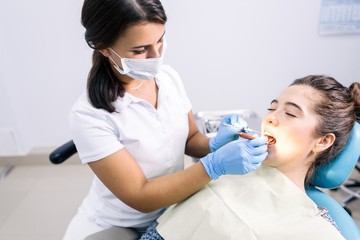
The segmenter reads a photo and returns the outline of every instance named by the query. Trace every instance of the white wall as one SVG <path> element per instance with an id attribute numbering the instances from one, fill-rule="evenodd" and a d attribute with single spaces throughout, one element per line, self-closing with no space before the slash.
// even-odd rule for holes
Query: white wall
<path id="1" fill-rule="evenodd" d="M 265 114 L 269 101 L 294 79 L 310 74 L 327 74 L 333 76 L 346 85 L 356 80 L 360 81 L 360 35 L 318 36 L 318 26 L 321 0 L 274 0 L 270 1 L 238 0 L 225 0 L 221 1 L 207 0 L 162 0 L 168 15 L 167 33 L 168 47 L 166 60 L 177 69 L 182 77 L 192 103 L 194 112 L 202 110 L 224 110 L 242 108 L 254 109 L 260 115 Z M 80 15 L 82 0 L 64 0 L 60 1 L 42 0 L 0 1 L 0 52 L 2 57 L 0 61 L 0 144 L 9 138 L 9 130 L 14 132 L 16 146 L 6 149 L 14 149 L 11 154 L 23 154 L 35 147 L 53 147 L 61 144 L 70 138 L 67 119 L 69 109 L 77 97 L 85 88 L 86 78 L 91 62 L 91 52 L 83 39 L 84 31 L 80 23 Z M 5 151 L 0 146 L 0 155 Z"/>
<path id="2" fill-rule="evenodd" d="M 321 0 L 280 0 L 264 1 L 244 0 L 240 1 L 230 0 L 217 1 L 201 0 L 194 1 L 190 0 L 174 1 L 169 0 L 164 2 L 169 15 L 168 34 L 170 43 L 168 53 L 169 61 L 175 65 L 182 76 L 190 97 L 193 101 L 194 110 L 248 108 L 256 110 L 260 114 L 264 114 L 270 99 L 274 98 L 278 92 L 296 78 L 311 74 L 328 74 L 336 78 L 346 85 L 355 80 L 360 80 L 360 35 L 346 36 L 332 36 L 324 37 L 318 35 L 318 26 Z"/>
<path id="3" fill-rule="evenodd" d="M 0 101 L 1 112 L 0 129 L 13 131 L 17 137 L 16 146 L 11 148 L 13 154 L 24 154 L 35 147 L 50 147 L 59 145 L 69 139 L 70 135 L 67 123 L 68 112 L 72 104 L 80 93 L 85 87 L 87 72 L 91 64 L 90 51 L 83 39 L 83 29 L 80 23 L 80 13 L 82 1 L 68 0 L 57 1 L 41 0 L 19 0 L 15 1 L 0 1 L 0 51 L 1 55 L 0 66 Z M 0 132 L 0 141 L 7 142 L 9 138 Z M 6 155 L 10 152 L 0 146 L 0 155 Z"/>

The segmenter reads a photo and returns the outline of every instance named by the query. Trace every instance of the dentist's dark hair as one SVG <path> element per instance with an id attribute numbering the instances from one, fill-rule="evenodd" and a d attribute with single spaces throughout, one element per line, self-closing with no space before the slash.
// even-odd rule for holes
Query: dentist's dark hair
<path id="1" fill-rule="evenodd" d="M 116 111 L 112 103 L 119 97 L 123 97 L 125 93 L 124 87 L 121 81 L 117 78 L 112 69 L 108 58 L 105 57 L 98 51 L 111 47 L 121 35 L 129 26 L 149 22 L 165 24 L 167 19 L 163 6 L 159 0 L 85 0 L 82 9 L 81 21 L 86 30 L 85 35 L 85 39 L 88 45 L 94 50 L 93 55 L 93 64 L 88 76 L 87 87 L 88 97 L 92 105 L 96 108 L 105 110 L 111 113 Z"/>
<path id="2" fill-rule="evenodd" d="M 310 166 L 304 183 L 308 184 L 313 176 L 316 168 L 317 168 L 325 164 L 339 154 L 340 152 L 345 146 L 349 137 L 355 121 L 360 121 L 360 82 L 353 82 L 349 88 L 344 86 L 332 77 L 321 75 L 311 75 L 300 79 L 295 80 L 290 86 L 295 85 L 306 85 L 311 87 L 319 93 L 314 98 L 314 106 L 312 110 L 318 115 L 320 121 L 316 127 L 315 132 L 315 136 L 325 136 L 326 134 L 333 133 L 336 138 L 332 146 L 320 153 L 316 153 L 316 157 L 314 163 Z"/>

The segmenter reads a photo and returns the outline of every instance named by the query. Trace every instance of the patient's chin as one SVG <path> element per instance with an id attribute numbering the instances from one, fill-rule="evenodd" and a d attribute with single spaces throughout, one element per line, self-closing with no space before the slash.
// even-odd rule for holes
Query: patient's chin
<path id="1" fill-rule="evenodd" d="M 271 150 L 273 149 L 269 149 L 268 151 L 268 155 L 264 161 L 262 162 L 265 164 L 269 166 L 273 166 L 273 163 L 276 162 L 275 153 L 275 152 Z"/>
<path id="2" fill-rule="evenodd" d="M 264 165 L 270 166 L 266 160 L 265 160 L 261 163 Z"/>

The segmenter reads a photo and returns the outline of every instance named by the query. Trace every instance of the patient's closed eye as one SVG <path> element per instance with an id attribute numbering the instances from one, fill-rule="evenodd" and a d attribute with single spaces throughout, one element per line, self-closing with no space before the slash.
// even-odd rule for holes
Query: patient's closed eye
<path id="1" fill-rule="evenodd" d="M 297 117 L 297 116 L 288 112 L 286 112 L 287 115 L 293 117 Z"/>
<path id="2" fill-rule="evenodd" d="M 292 117 L 298 117 L 294 114 L 289 112 L 285 112 L 286 115 Z M 278 110 L 275 108 L 268 108 L 267 110 L 271 112 Z"/>

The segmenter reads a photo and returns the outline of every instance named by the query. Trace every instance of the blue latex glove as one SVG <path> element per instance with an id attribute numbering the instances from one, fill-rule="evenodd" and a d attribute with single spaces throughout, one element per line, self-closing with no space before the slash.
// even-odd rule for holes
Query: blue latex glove
<path id="1" fill-rule="evenodd" d="M 246 140 L 240 139 L 229 143 L 225 145 L 216 151 L 209 154 L 200 160 L 204 166 L 209 176 L 213 179 L 217 179 L 219 176 L 227 174 L 237 174 L 242 175 L 252 171 L 259 167 L 261 163 L 268 156 L 266 141 L 267 143 L 267 137 L 259 137 L 252 140 Z"/>
<path id="2" fill-rule="evenodd" d="M 231 114 L 223 117 L 219 126 L 216 136 L 212 137 L 209 142 L 209 146 L 212 153 L 224 145 L 234 140 L 238 139 L 238 137 L 237 133 L 248 127 L 248 125 L 245 120 L 240 117 L 239 115 L 235 114 Z"/>

